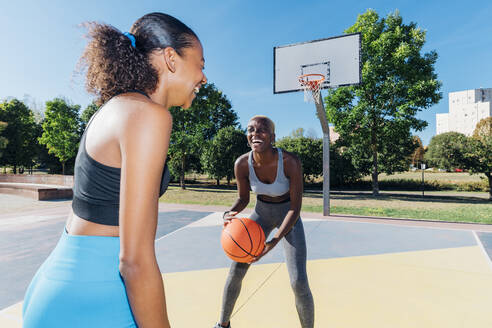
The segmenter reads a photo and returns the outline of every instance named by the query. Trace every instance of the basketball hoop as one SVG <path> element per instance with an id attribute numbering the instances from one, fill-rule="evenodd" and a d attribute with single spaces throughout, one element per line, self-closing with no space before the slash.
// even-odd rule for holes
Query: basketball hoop
<path id="1" fill-rule="evenodd" d="M 304 92 L 304 101 L 309 102 L 313 102 L 317 103 L 319 101 L 319 97 L 321 85 L 325 79 L 324 74 L 302 74 L 298 79 L 301 86 Z"/>

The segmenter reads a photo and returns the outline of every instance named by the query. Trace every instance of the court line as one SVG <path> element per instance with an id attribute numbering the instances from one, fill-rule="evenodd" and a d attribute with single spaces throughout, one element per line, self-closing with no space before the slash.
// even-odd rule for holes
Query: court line
<path id="1" fill-rule="evenodd" d="M 236 311 L 235 310 L 231 316 L 231 318 L 235 316 L 249 301 L 266 283 L 271 277 L 275 272 L 277 272 L 283 263 L 284 262 L 278 264 L 278 265 L 265 279 L 251 294 L 244 302 L 244 303 L 239 306 Z"/>
<path id="2" fill-rule="evenodd" d="M 237 310 L 235 310 L 231 316 L 231 318 L 239 312 L 249 301 L 267 282 L 272 277 L 275 272 L 277 272 L 280 267 L 285 263 L 285 258 L 284 261 L 279 263 L 277 266 L 251 294 L 244 302 L 245 303 L 241 304 Z M 320 222 L 309 230 L 309 234 L 310 234 L 317 229 L 322 222 L 322 220 L 320 220 Z M 306 233 L 306 240 L 308 240 L 307 235 Z"/>
<path id="3" fill-rule="evenodd" d="M 212 215 L 216 214 L 218 212 L 214 212 L 202 218 L 197 221 L 190 222 L 190 223 L 173 231 L 166 234 L 162 236 L 155 240 L 155 242 L 156 242 L 162 239 L 180 231 L 188 227 L 194 223 L 205 219 Z"/>
<path id="4" fill-rule="evenodd" d="M 486 258 L 489 265 L 492 270 L 492 261 L 489 256 L 483 245 L 483 244 L 478 236 L 475 231 L 472 231 L 473 234 L 475 238 L 477 243 L 482 251 L 482 252 Z"/>

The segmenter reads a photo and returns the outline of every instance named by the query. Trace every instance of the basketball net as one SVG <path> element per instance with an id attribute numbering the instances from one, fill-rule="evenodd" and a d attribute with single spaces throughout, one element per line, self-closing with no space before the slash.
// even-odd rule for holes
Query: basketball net
<path id="1" fill-rule="evenodd" d="M 299 76 L 299 82 L 304 92 L 304 101 L 307 102 L 316 103 L 319 101 L 320 97 L 319 98 L 322 83 L 325 79 L 324 75 L 320 74 L 306 74 Z"/>

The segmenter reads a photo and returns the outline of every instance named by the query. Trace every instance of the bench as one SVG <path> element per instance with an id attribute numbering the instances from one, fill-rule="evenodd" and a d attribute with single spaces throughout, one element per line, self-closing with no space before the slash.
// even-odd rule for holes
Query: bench
<path id="1" fill-rule="evenodd" d="M 16 195 L 27 197 L 37 200 L 70 199 L 72 198 L 73 194 L 72 190 L 73 180 L 73 176 L 49 175 L 39 175 L 0 174 L 0 193 Z"/>

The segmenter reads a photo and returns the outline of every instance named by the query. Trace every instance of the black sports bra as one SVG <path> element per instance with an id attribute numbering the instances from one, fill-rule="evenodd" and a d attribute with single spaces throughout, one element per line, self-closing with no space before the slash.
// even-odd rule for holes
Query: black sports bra
<path id="1" fill-rule="evenodd" d="M 121 169 L 105 165 L 93 159 L 86 151 L 85 143 L 87 130 L 92 120 L 98 113 L 97 111 L 89 122 L 80 141 L 78 153 L 75 161 L 73 195 L 72 209 L 77 216 L 89 221 L 101 224 L 115 226 L 119 226 L 119 203 L 120 189 Z M 170 175 L 168 167 L 166 162 L 163 171 L 160 188 L 160 197 L 164 194 L 167 189 L 170 179 Z"/>

